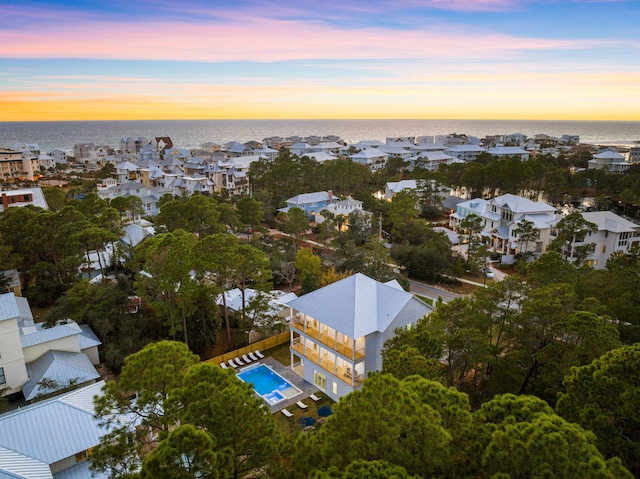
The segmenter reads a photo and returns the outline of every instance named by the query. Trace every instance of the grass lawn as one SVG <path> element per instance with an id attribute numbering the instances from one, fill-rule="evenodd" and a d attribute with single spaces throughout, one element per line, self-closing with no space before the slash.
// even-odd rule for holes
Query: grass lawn
<path id="1" fill-rule="evenodd" d="M 308 409 L 302 409 L 294 403 L 286 409 L 293 414 L 293 417 L 287 417 L 279 411 L 273 415 L 282 432 L 286 435 L 304 431 L 304 427 L 299 423 L 300 418 L 309 416 L 314 418 L 318 422 L 313 426 L 317 429 L 326 419 L 318 416 L 318 408 L 324 406 L 328 406 L 332 407 L 336 404 L 325 393 L 318 393 L 319 401 L 315 402 L 309 397 L 302 399 L 302 402 L 308 405 Z"/>

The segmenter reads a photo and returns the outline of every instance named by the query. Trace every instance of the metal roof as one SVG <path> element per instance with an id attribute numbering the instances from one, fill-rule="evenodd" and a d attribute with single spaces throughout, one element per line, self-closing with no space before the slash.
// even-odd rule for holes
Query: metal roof
<path id="1" fill-rule="evenodd" d="M 16 298 L 13 292 L 0 295 L 0 321 L 16 318 L 20 317 L 20 311 L 17 303 Z"/>
<path id="2" fill-rule="evenodd" d="M 21 339 L 22 347 L 25 348 L 39 344 L 71 336 L 80 334 L 81 330 L 77 327 L 73 327 L 69 325 L 61 325 L 50 328 L 43 328 L 42 323 L 37 323 L 35 326 L 36 331 L 29 334 L 21 335 Z"/>
<path id="3" fill-rule="evenodd" d="M 374 280 L 361 273 L 357 273 L 351 276 L 290 301 L 288 305 L 294 309 L 312 317 L 343 334 L 353 338 L 365 336 L 374 332 L 384 332 L 396 317 L 408 306 L 415 311 L 416 320 L 431 312 L 432 308 L 415 298 L 412 294 L 397 288 L 396 284 L 384 284 Z"/>
<path id="4" fill-rule="evenodd" d="M 99 395 L 105 382 L 101 381 L 74 392 L 34 404 L 4 415 L 0 416 L 0 446 L 46 464 L 50 464 L 72 456 L 79 452 L 84 451 L 96 445 L 105 431 L 99 428 L 95 418 L 92 404 L 90 409 L 78 407 L 78 403 L 86 405 L 87 397 Z M 7 466 L 3 463 L 2 467 L 6 470 Z"/>
<path id="5" fill-rule="evenodd" d="M 102 343 L 91 329 L 89 325 L 83 324 L 85 325 L 80 325 L 81 331 L 79 337 L 80 349 L 81 351 L 89 348 L 101 345 Z"/>
<path id="6" fill-rule="evenodd" d="M 26 365 L 29 379 L 21 388 L 26 400 L 30 401 L 39 396 L 53 393 L 69 386 L 73 383 L 82 384 L 100 378 L 99 374 L 87 356 L 83 353 L 74 353 L 58 351 L 48 351 L 36 360 Z M 44 379 L 45 383 L 41 384 Z"/>
<path id="7" fill-rule="evenodd" d="M 18 453 L 9 449 L 0 446 L 0 479 L 53 479 L 49 465 L 45 463 Z"/>

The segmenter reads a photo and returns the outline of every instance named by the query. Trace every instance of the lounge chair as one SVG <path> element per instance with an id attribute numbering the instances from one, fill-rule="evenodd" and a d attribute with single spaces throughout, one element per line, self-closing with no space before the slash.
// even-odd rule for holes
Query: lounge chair
<path id="1" fill-rule="evenodd" d="M 230 359 L 227 361 L 228 365 L 229 365 L 234 368 L 236 368 L 239 366 L 235 363 L 234 363 L 233 359 Z"/>
<path id="2" fill-rule="evenodd" d="M 248 358 L 246 354 L 244 354 L 243 353 L 242 358 L 246 363 L 250 363 L 252 360 Z"/>
<path id="3" fill-rule="evenodd" d="M 227 364 L 226 366 L 225 362 L 222 362 L 219 364 L 222 369 L 227 369 Z"/>
<path id="4" fill-rule="evenodd" d="M 255 354 L 258 358 L 263 359 L 265 356 L 258 350 L 257 350 L 253 352 L 255 353 Z"/>
<path id="5" fill-rule="evenodd" d="M 293 414 L 285 408 L 284 408 L 280 410 L 285 416 L 289 418 L 293 417 Z"/>
<path id="6" fill-rule="evenodd" d="M 249 358 L 254 361 L 258 361 L 259 358 L 256 356 L 255 356 L 253 352 L 249 352 L 248 354 Z"/>
<path id="7" fill-rule="evenodd" d="M 297 401 L 296 404 L 302 409 L 307 409 L 308 407 L 308 405 L 307 405 L 301 401 Z"/>
<path id="8" fill-rule="evenodd" d="M 244 362 L 239 358 L 241 357 L 238 357 L 234 358 L 235 362 L 240 366 L 244 365 Z"/>
<path id="9" fill-rule="evenodd" d="M 322 399 L 314 394 L 310 394 L 309 398 L 310 397 L 314 402 L 320 401 L 318 400 Z"/>

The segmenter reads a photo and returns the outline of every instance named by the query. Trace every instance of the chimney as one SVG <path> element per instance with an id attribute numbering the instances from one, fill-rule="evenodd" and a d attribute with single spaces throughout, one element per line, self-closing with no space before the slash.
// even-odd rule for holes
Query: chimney
<path id="1" fill-rule="evenodd" d="M 328 200 L 329 204 L 333 203 L 333 194 L 332 190 L 328 190 Z"/>

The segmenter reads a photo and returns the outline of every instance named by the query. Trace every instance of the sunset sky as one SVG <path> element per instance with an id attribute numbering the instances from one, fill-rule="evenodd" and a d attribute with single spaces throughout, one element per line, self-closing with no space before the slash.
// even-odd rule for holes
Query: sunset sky
<path id="1" fill-rule="evenodd" d="M 640 0 L 592 0 L 556 1 L 496 0 L 295 0 L 159 1 L 87 0 L 60 1 L 0 0 L 0 121 L 132 119 L 212 119 L 355 118 L 640 120 Z"/>

